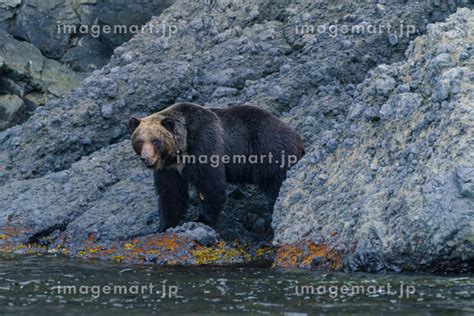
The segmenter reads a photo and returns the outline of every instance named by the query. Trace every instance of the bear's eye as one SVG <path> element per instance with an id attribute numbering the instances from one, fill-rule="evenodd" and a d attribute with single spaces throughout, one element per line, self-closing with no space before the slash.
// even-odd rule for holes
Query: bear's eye
<path id="1" fill-rule="evenodd" d="M 133 147 L 136 152 L 140 154 L 143 146 L 143 141 L 141 140 L 135 140 L 137 141 L 133 142 Z"/>
<path id="2" fill-rule="evenodd" d="M 172 131 L 173 131 L 175 124 L 174 120 L 170 118 L 164 118 L 161 122 L 162 126 L 164 126 L 167 130 Z"/>
<path id="3" fill-rule="evenodd" d="M 159 140 L 155 140 L 153 142 L 152 140 L 152 144 L 156 147 L 154 148 L 158 148 L 159 150 L 161 143 Z"/>

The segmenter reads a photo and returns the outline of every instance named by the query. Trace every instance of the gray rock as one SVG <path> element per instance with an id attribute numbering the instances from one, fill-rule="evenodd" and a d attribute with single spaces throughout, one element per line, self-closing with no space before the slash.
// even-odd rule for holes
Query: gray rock
<path id="1" fill-rule="evenodd" d="M 194 240 L 198 242 L 203 245 L 208 245 L 213 243 L 218 240 L 218 234 L 210 227 L 204 224 L 195 222 L 189 222 L 174 228 L 167 229 L 167 233 L 175 233 L 180 236 Z"/>
<path id="2" fill-rule="evenodd" d="M 345 48 L 349 48 L 353 45 L 351 41 L 349 40 L 343 40 L 342 42 L 342 46 Z"/>
<path id="3" fill-rule="evenodd" d="M 0 78 L 0 94 L 6 94 L 15 95 L 21 98 L 23 98 L 25 94 L 26 84 L 26 83 L 22 81 L 14 80 L 13 79 L 6 76 Z"/>
<path id="4" fill-rule="evenodd" d="M 381 106 L 380 113 L 381 117 L 385 119 L 393 119 L 391 118 L 400 119 L 406 119 L 421 105 L 422 99 L 418 94 L 414 93 L 401 93 L 390 97 L 388 101 Z"/>
<path id="5" fill-rule="evenodd" d="M 104 118 L 108 118 L 108 119 L 112 118 L 113 114 L 113 109 L 111 104 L 109 103 L 102 105 L 101 109 L 101 113 Z"/>
<path id="6" fill-rule="evenodd" d="M 77 41 L 76 45 L 66 50 L 60 61 L 70 66 L 73 70 L 81 72 L 88 72 L 88 73 L 101 68 L 107 64 L 111 53 L 111 49 L 97 39 L 90 36 L 85 36 Z"/>
<path id="7" fill-rule="evenodd" d="M 387 96 L 394 88 L 396 86 L 396 82 L 393 78 L 389 76 L 384 77 L 376 80 L 375 82 L 375 86 L 377 94 L 383 96 Z"/>
<path id="8" fill-rule="evenodd" d="M 461 195 L 467 198 L 473 199 L 474 197 L 474 168 L 471 168 L 461 167 L 457 169 L 456 170 L 455 174 L 456 178 L 456 182 L 459 188 Z"/>
<path id="9" fill-rule="evenodd" d="M 23 100 L 29 112 L 30 111 L 31 112 L 35 110 L 40 106 L 42 106 L 46 103 L 47 97 L 47 96 L 48 95 L 37 92 L 32 92 L 25 95 Z"/>
<path id="10" fill-rule="evenodd" d="M 465 51 L 461 53 L 459 58 L 460 58 L 461 61 L 467 60 L 471 55 L 470 56 L 469 52 Z"/>
<path id="11" fill-rule="evenodd" d="M 18 96 L 4 95 L 0 97 L 0 131 L 1 131 L 7 128 L 15 125 L 25 120 L 28 116 L 25 105 L 21 99 Z"/>
<path id="12" fill-rule="evenodd" d="M 113 49 L 131 38 L 153 15 L 157 15 L 172 4 L 173 0 L 147 1 L 137 4 L 132 1 L 126 1 L 112 0 L 108 1 L 32 0 L 5 0 L 0 3 L 0 26 L 16 37 L 31 43 L 39 49 L 47 57 L 69 64 L 75 70 L 82 72 L 90 72 L 105 65 L 109 59 Z"/>
<path id="13" fill-rule="evenodd" d="M 375 121 L 380 119 L 380 115 L 379 114 L 373 107 L 369 107 L 365 109 L 363 113 L 365 119 L 369 120 L 370 121 Z"/>
<path id="14" fill-rule="evenodd" d="M 13 30 L 14 23 L 14 19 L 18 12 L 19 8 L 21 4 L 21 0 L 4 0 L 0 1 L 0 28 L 2 28 L 10 32 Z"/>
<path id="15" fill-rule="evenodd" d="M 390 35 L 389 33 L 388 39 L 389 43 L 393 46 L 397 45 L 399 41 L 398 36 L 396 34 L 392 33 Z"/>
<path id="16" fill-rule="evenodd" d="M 297 243 L 306 240 L 324 244 L 341 254 L 345 269 L 363 271 L 401 270 L 456 271 L 469 271 L 474 257 L 473 232 L 474 214 L 472 137 L 474 133 L 472 123 L 473 112 L 468 69 L 474 66 L 472 59 L 464 60 L 462 68 L 457 63 L 457 54 L 470 41 L 469 30 L 474 29 L 474 15 L 472 10 L 461 9 L 445 22 L 430 25 L 427 33 L 412 43 L 406 53 L 407 60 L 387 66 L 382 65 L 372 70 L 365 81 L 357 87 L 347 120 L 339 134 L 341 139 L 353 138 L 355 145 L 339 147 L 337 151 L 327 152 L 318 144 L 291 170 L 275 206 L 272 225 L 275 230 L 274 243 L 279 244 Z M 380 123 L 361 119 L 360 113 L 370 117 L 377 107 L 382 119 Z M 323 181 L 317 177 L 326 173 L 329 177 Z M 411 84 L 411 93 L 401 87 Z M 439 85 L 433 91 L 433 82 Z M 297 191 L 299 199 L 293 198 Z M 362 99 L 369 107 L 363 106 Z"/>
<path id="17" fill-rule="evenodd" d="M 384 119 L 388 119 L 392 118 L 394 113 L 395 113 L 395 107 L 393 103 L 394 102 L 385 102 L 387 103 L 383 104 L 380 110 L 380 116 Z"/>
<path id="18" fill-rule="evenodd" d="M 13 34 L 17 37 L 25 40 L 31 43 L 41 50 L 46 57 L 53 58 L 57 58 L 63 55 L 70 39 L 74 35 L 62 31 L 58 31 L 58 21 L 63 25 L 67 25 L 76 26 L 80 24 L 80 20 L 71 6 L 65 0 L 52 0 L 48 1 L 38 0 L 24 0 L 15 21 L 15 28 Z"/>
<path id="19" fill-rule="evenodd" d="M 234 88 L 222 87 L 218 87 L 213 93 L 211 96 L 211 99 L 216 98 L 221 98 L 225 96 L 229 96 L 236 95 L 238 92 L 238 90 Z"/>
<path id="20" fill-rule="evenodd" d="M 11 94 L 17 95 L 27 106 L 28 110 L 33 111 L 36 107 L 45 103 L 47 99 L 54 99 L 70 91 L 79 84 L 85 75 L 75 73 L 67 67 L 51 59 L 44 58 L 39 50 L 32 44 L 14 39 L 11 35 L 0 29 L 0 72 L 4 74 L 0 82 L 0 93 Z"/>
<path id="21" fill-rule="evenodd" d="M 116 82 L 109 78 L 104 78 L 104 79 L 100 81 L 100 86 L 105 95 L 110 98 L 114 98 L 117 96 L 118 92 L 118 86 Z"/>

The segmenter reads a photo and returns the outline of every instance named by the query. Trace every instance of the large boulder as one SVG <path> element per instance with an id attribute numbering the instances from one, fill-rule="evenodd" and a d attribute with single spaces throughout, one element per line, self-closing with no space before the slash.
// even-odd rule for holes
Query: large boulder
<path id="1" fill-rule="evenodd" d="M 21 0 L 0 0 L 0 28 L 6 29 L 6 30 L 10 32 L 13 30 L 14 20 L 19 8 L 21 4 Z"/>
<path id="2" fill-rule="evenodd" d="M 15 19 L 15 27 L 13 33 L 15 37 L 28 41 L 40 49 L 45 56 L 51 58 L 57 58 L 63 55 L 73 34 L 66 34 L 59 31 L 58 27 L 58 23 L 76 26 L 80 24 L 80 19 L 66 0 L 24 0 Z"/>
<path id="3" fill-rule="evenodd" d="M 28 117 L 26 107 L 22 100 L 17 96 L 13 95 L 0 95 L 0 130 L 3 130 L 9 127 L 13 126 L 22 122 Z"/>
<path id="4" fill-rule="evenodd" d="M 9 78 L 21 85 L 28 85 L 30 91 L 37 91 L 49 94 L 53 97 L 58 98 L 73 89 L 85 77 L 72 71 L 67 67 L 53 60 L 45 58 L 35 46 L 27 42 L 17 40 L 0 28 L 0 47 L 1 51 L 0 58 L 0 71 L 2 74 L 2 80 Z M 1 88 L 5 88 L 5 83 Z M 23 97 L 23 95 L 18 96 Z"/>
<path id="5" fill-rule="evenodd" d="M 74 72 L 72 70 L 56 61 L 43 57 L 40 51 L 33 45 L 27 42 L 17 40 L 0 28 L 0 95 L 12 96 L 26 105 L 26 109 L 30 112 L 34 110 L 39 106 L 45 104 L 47 100 L 54 100 L 70 91 L 79 84 L 85 76 Z M 11 117 L 11 124 L 1 125 L 0 130 L 2 130 L 17 123 L 24 121 L 26 111 L 22 111 L 21 119 L 15 119 Z"/>
<path id="6" fill-rule="evenodd" d="M 16 37 L 32 43 L 47 57 L 68 63 L 75 70 L 83 72 L 90 72 L 103 66 L 107 63 L 114 48 L 128 40 L 154 15 L 158 15 L 174 1 L 170 0 L 150 1 L 125 1 L 109 0 L 103 1 L 89 0 L 85 1 L 69 0 L 27 0 L 23 1 L 9 0 L 2 0 L 0 4 L 0 24 Z M 113 27 L 120 27 L 114 32 Z M 109 31 L 103 27 L 109 27 Z"/>
<path id="7" fill-rule="evenodd" d="M 374 271 L 389 270 L 471 270 L 474 257 L 474 138 L 474 58 L 474 12 L 464 8 L 448 18 L 447 22 L 429 25 L 427 34 L 416 39 L 406 52 L 406 60 L 392 65 L 381 65 L 370 71 L 368 78 L 356 88 L 345 123 L 333 132 L 333 143 L 318 143 L 289 174 L 276 204 L 273 219 L 276 244 L 283 247 L 280 257 L 284 261 L 289 244 L 300 248 L 307 243 L 327 246 L 330 254 L 338 253 L 343 267 L 352 270 Z M 312 263 L 308 260 L 295 264 L 307 265 Z M 317 265 L 324 263 L 323 259 L 315 261 Z"/>

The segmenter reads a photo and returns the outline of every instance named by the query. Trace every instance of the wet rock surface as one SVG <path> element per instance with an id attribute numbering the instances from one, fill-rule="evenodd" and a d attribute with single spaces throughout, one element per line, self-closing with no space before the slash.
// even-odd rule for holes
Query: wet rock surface
<path id="1" fill-rule="evenodd" d="M 469 108 L 456 107 L 462 96 L 469 96 L 466 78 L 472 78 L 470 53 L 468 22 L 473 13 L 467 9 L 453 16 L 449 23 L 432 26 L 429 45 L 425 37 L 418 38 L 405 55 L 409 42 L 424 33 L 429 23 L 443 20 L 459 6 L 470 5 L 464 1 L 409 3 L 273 1 L 260 0 L 252 2 L 217 2 L 179 1 L 149 22 L 158 32 L 140 34 L 115 50 L 110 63 L 90 76 L 74 91 L 38 109 L 27 122 L 0 133 L 0 223 L 7 240 L 54 249 L 59 244 L 70 253 L 78 255 L 86 240 L 109 250 L 108 243 L 125 243 L 133 239 L 162 238 L 170 235 L 155 235 L 159 221 L 151 174 L 140 165 L 129 144 L 126 123 L 131 115 L 146 115 L 179 101 L 192 101 L 213 107 L 239 103 L 256 105 L 274 112 L 299 131 L 306 143 L 307 155 L 290 173 L 277 204 L 273 218 L 275 241 L 287 266 L 308 265 L 324 268 L 343 268 L 367 270 L 423 268 L 417 243 L 426 245 L 427 262 L 445 258 L 444 251 L 472 251 L 467 224 L 456 226 L 460 220 L 472 221 L 470 157 L 462 164 L 455 159 L 451 166 L 459 169 L 453 179 L 452 167 L 439 167 L 466 150 L 453 145 L 451 153 L 439 156 L 434 163 L 421 161 L 425 149 L 404 147 L 416 143 L 403 132 L 417 126 L 417 133 L 433 147 L 440 135 L 452 137 L 443 147 L 454 139 L 467 143 L 467 137 L 453 137 L 463 125 Z M 191 263 L 205 263 L 209 255 L 218 262 L 231 242 L 252 243 L 254 248 L 265 247 L 272 238 L 272 205 L 250 186 L 229 188 L 229 199 L 215 235 L 226 242 L 203 247 Z M 450 203 L 438 197 L 445 195 L 452 196 L 454 217 L 440 207 L 433 214 L 430 207 L 417 208 L 416 179 L 424 177 L 432 182 L 426 193 L 431 192 L 430 203 Z M 207 228 L 188 224 L 168 234 L 184 235 L 183 240 L 211 243 L 214 233 Z M 436 99 L 440 110 L 451 109 L 452 118 L 437 117 L 429 106 Z M 437 235 L 426 232 L 429 214 L 436 216 Z M 443 36 L 453 36 L 454 43 L 443 42 L 446 47 L 433 50 Z M 393 30 L 372 32 L 370 27 L 391 24 Z M 194 220 L 197 204 L 193 197 L 188 220 Z M 404 169 L 398 170 L 390 159 L 403 159 Z M 406 235 L 398 244 L 386 238 L 397 235 Z M 419 212 L 419 222 L 409 215 L 411 209 Z M 411 63 L 423 64 L 424 59 L 431 61 L 426 69 Z M 454 134 L 444 133 L 433 124 L 439 124 Z M 354 26 L 351 32 L 342 31 L 341 25 Z M 401 191 L 415 196 L 404 201 Z M 11 227 L 18 227 L 17 234 L 7 234 Z M 385 184 L 394 192 L 380 192 Z M 364 155 L 373 155 L 368 165 Z M 461 24 L 459 31 L 449 25 Z M 455 245 L 444 247 L 443 240 Z M 427 136 L 424 129 L 435 130 Z M 360 156 L 350 154 L 355 148 Z M 221 254 L 210 253 L 209 247 Z M 465 113 L 459 117 L 455 110 Z"/>

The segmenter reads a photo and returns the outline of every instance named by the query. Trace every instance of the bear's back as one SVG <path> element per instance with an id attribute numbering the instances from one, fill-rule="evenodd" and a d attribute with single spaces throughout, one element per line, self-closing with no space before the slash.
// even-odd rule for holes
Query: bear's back
<path id="1" fill-rule="evenodd" d="M 295 155 L 300 159 L 304 152 L 304 146 L 302 140 L 293 128 L 287 125 L 273 114 L 255 106 L 238 105 L 234 105 L 226 108 L 210 108 L 216 114 L 221 122 L 224 132 L 225 154 L 232 157 L 236 155 L 257 156 L 259 160 L 263 159 L 263 163 L 252 164 L 230 163 L 226 165 L 227 176 L 231 182 L 258 183 L 269 174 L 274 174 L 285 171 L 277 169 L 280 167 L 270 163 L 267 158 L 270 152 L 276 160 L 284 152 L 288 155 Z"/>

